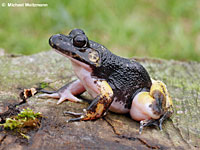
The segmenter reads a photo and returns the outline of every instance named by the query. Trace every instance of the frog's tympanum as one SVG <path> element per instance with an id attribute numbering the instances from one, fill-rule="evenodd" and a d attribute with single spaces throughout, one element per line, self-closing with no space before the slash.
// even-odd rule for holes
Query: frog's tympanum
<path id="1" fill-rule="evenodd" d="M 68 112 L 66 113 L 74 115 L 77 117 L 67 121 L 95 120 L 105 115 L 108 110 L 118 113 L 124 114 L 129 112 L 131 117 L 135 120 L 140 121 L 140 134 L 144 126 L 156 125 L 162 130 L 162 123 L 166 118 L 170 117 L 173 112 L 172 107 L 172 101 L 167 90 L 166 85 L 162 82 L 153 80 L 150 78 L 148 73 L 142 65 L 134 60 L 123 58 L 115 55 L 102 45 L 93 41 L 89 40 L 83 31 L 79 29 L 74 29 L 68 34 L 70 35 L 57 34 L 50 37 L 49 42 L 50 46 L 58 52 L 71 60 L 73 70 L 78 78 L 78 79 L 64 86 L 55 92 L 43 91 L 42 97 L 50 97 L 59 99 L 57 104 L 59 104 L 66 100 L 73 102 L 80 102 L 82 101 L 76 97 L 86 91 L 93 97 L 93 100 L 87 109 L 84 109 L 82 113 Z"/>

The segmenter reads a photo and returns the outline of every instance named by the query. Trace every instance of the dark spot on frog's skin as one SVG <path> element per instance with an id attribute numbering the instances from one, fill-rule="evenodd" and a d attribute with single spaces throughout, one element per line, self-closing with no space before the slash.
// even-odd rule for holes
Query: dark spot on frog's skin
<path id="1" fill-rule="evenodd" d="M 108 100 L 106 96 L 105 95 L 101 97 L 101 101 L 102 99 L 101 104 L 107 105 L 106 104 Z"/>
<path id="2" fill-rule="evenodd" d="M 166 95 L 166 92 L 164 87 L 163 86 L 162 84 L 161 86 L 162 90 L 165 95 Z"/>
<path id="3" fill-rule="evenodd" d="M 149 106 L 151 109 L 152 105 L 152 104 L 150 104 Z"/>

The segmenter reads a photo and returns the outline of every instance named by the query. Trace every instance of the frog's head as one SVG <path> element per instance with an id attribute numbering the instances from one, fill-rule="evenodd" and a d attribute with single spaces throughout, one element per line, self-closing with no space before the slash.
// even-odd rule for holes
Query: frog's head
<path id="1" fill-rule="evenodd" d="M 50 37 L 49 42 L 50 46 L 56 50 L 58 52 L 66 56 L 72 60 L 77 60 L 90 66 L 96 66 L 94 67 L 100 66 L 100 54 L 99 50 L 95 49 L 90 46 L 90 42 L 84 32 L 80 29 L 74 29 L 68 34 L 70 35 L 57 34 Z"/>

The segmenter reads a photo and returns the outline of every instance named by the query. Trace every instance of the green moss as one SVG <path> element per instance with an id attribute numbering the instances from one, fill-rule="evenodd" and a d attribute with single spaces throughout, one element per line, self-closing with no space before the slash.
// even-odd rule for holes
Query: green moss
<path id="1" fill-rule="evenodd" d="M 33 110 L 32 110 L 29 108 L 25 109 L 23 109 L 18 115 L 17 119 L 20 120 L 20 119 L 25 120 L 30 120 L 30 119 L 34 120 L 39 117 L 41 117 L 41 113 L 40 112 L 34 113 Z"/>
<path id="2" fill-rule="evenodd" d="M 7 118 L 5 123 L 4 124 L 0 124 L 2 126 L 6 129 L 8 129 L 12 130 L 19 127 L 22 127 L 23 123 L 22 120 L 17 120 L 14 118 L 15 119 L 9 118 Z"/>
<path id="3" fill-rule="evenodd" d="M 45 88 L 49 86 L 49 83 L 43 82 L 40 83 L 40 88 L 44 89 Z"/>
<path id="4" fill-rule="evenodd" d="M 6 122 L 2 124 L 0 124 L 1 127 L 2 125 L 5 129 L 9 129 L 12 130 L 16 128 L 29 127 L 34 126 L 32 127 L 37 126 L 38 120 L 37 118 L 41 117 L 41 113 L 39 112 L 35 113 L 30 108 L 24 109 L 16 116 L 11 118 L 6 118 Z"/>

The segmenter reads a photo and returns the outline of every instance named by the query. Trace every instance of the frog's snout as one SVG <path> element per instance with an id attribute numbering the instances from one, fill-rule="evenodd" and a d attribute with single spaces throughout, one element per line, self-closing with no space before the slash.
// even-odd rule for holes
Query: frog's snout
<path id="1" fill-rule="evenodd" d="M 63 43 L 67 42 L 66 36 L 61 34 L 57 34 L 52 36 L 49 38 L 49 45 L 53 48 L 57 49 L 59 46 L 60 45 Z"/>
<path id="2" fill-rule="evenodd" d="M 59 36 L 59 34 L 55 35 L 54 35 L 49 38 L 49 44 L 52 48 L 56 48 L 56 44 L 55 44 L 57 40 L 56 40 Z"/>

